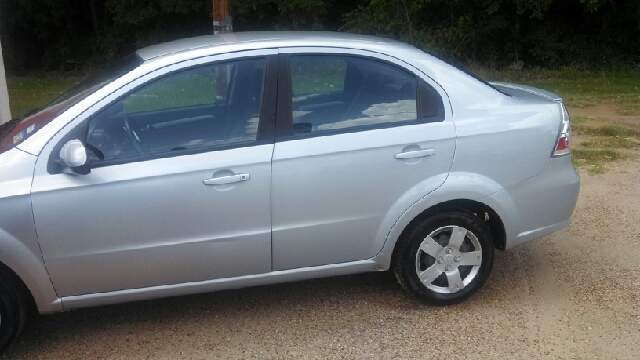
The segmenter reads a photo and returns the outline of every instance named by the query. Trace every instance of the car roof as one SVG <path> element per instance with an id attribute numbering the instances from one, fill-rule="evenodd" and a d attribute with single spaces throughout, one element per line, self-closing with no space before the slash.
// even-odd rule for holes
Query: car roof
<path id="1" fill-rule="evenodd" d="M 254 48 L 262 48 L 296 46 L 336 46 L 346 48 L 355 48 L 362 49 L 386 46 L 408 49 L 416 49 L 409 45 L 398 41 L 370 36 L 338 32 L 286 31 L 272 32 L 249 32 L 227 33 L 216 35 L 208 35 L 182 39 L 150 46 L 136 51 L 137 55 L 144 61 L 159 57 L 192 50 L 227 45 L 252 44 Z"/>

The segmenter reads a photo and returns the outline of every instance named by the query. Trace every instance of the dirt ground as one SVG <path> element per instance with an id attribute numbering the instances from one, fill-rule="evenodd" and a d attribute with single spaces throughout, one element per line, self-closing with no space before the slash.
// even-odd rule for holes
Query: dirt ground
<path id="1" fill-rule="evenodd" d="M 581 169 L 582 186 L 573 224 L 567 229 L 508 251 L 498 252 L 493 272 L 482 290 L 464 304 L 443 308 L 425 306 L 403 293 L 389 273 L 375 273 L 318 280 L 80 310 L 31 319 L 20 339 L 3 354 L 3 358 L 88 358 L 92 359 L 257 358 L 488 358 L 640 359 L 640 176 L 640 160 L 606 166 L 611 170 L 602 175 L 590 175 Z M 575 109 L 571 113 L 590 116 L 596 111 L 606 111 L 614 122 L 640 124 L 637 120 L 619 117 L 605 108 Z"/>

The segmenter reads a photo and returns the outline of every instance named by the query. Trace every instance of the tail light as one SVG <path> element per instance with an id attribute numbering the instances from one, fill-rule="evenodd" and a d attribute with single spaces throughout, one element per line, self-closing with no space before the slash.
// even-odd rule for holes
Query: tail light
<path id="1" fill-rule="evenodd" d="M 563 117 L 561 126 L 560 131 L 553 155 L 554 157 L 569 154 L 571 150 L 571 140 L 570 142 L 571 134 L 571 129 L 569 115 L 564 104 L 561 104 L 562 108 Z"/>

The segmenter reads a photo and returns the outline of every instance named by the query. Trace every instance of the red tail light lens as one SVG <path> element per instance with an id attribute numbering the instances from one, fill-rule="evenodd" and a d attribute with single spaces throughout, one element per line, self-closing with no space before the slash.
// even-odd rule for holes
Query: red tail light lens
<path id="1" fill-rule="evenodd" d="M 567 136 L 563 136 L 559 138 L 555 151 L 558 152 L 564 150 L 569 149 L 569 139 Z"/>
<path id="2" fill-rule="evenodd" d="M 571 129 L 569 115 L 563 103 L 562 105 L 563 118 L 559 136 L 556 145 L 553 156 L 560 156 L 568 154 L 571 151 L 570 146 Z"/>

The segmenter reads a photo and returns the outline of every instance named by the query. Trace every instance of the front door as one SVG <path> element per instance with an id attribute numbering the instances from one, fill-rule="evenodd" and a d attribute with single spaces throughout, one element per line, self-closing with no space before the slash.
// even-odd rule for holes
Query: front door
<path id="1" fill-rule="evenodd" d="M 48 157 L 44 151 L 38 162 L 48 162 L 47 171 L 36 171 L 32 195 L 35 221 L 46 266 L 59 297 L 192 282 L 271 272 L 271 234 L 270 189 L 273 140 L 264 135 L 269 123 L 265 116 L 264 94 L 266 73 L 269 65 L 267 56 L 211 63 L 184 68 L 152 80 L 128 93 L 85 121 L 86 137 L 80 140 L 96 153 L 89 175 L 73 175 L 60 172 L 52 161 L 56 153 L 54 149 Z"/>

